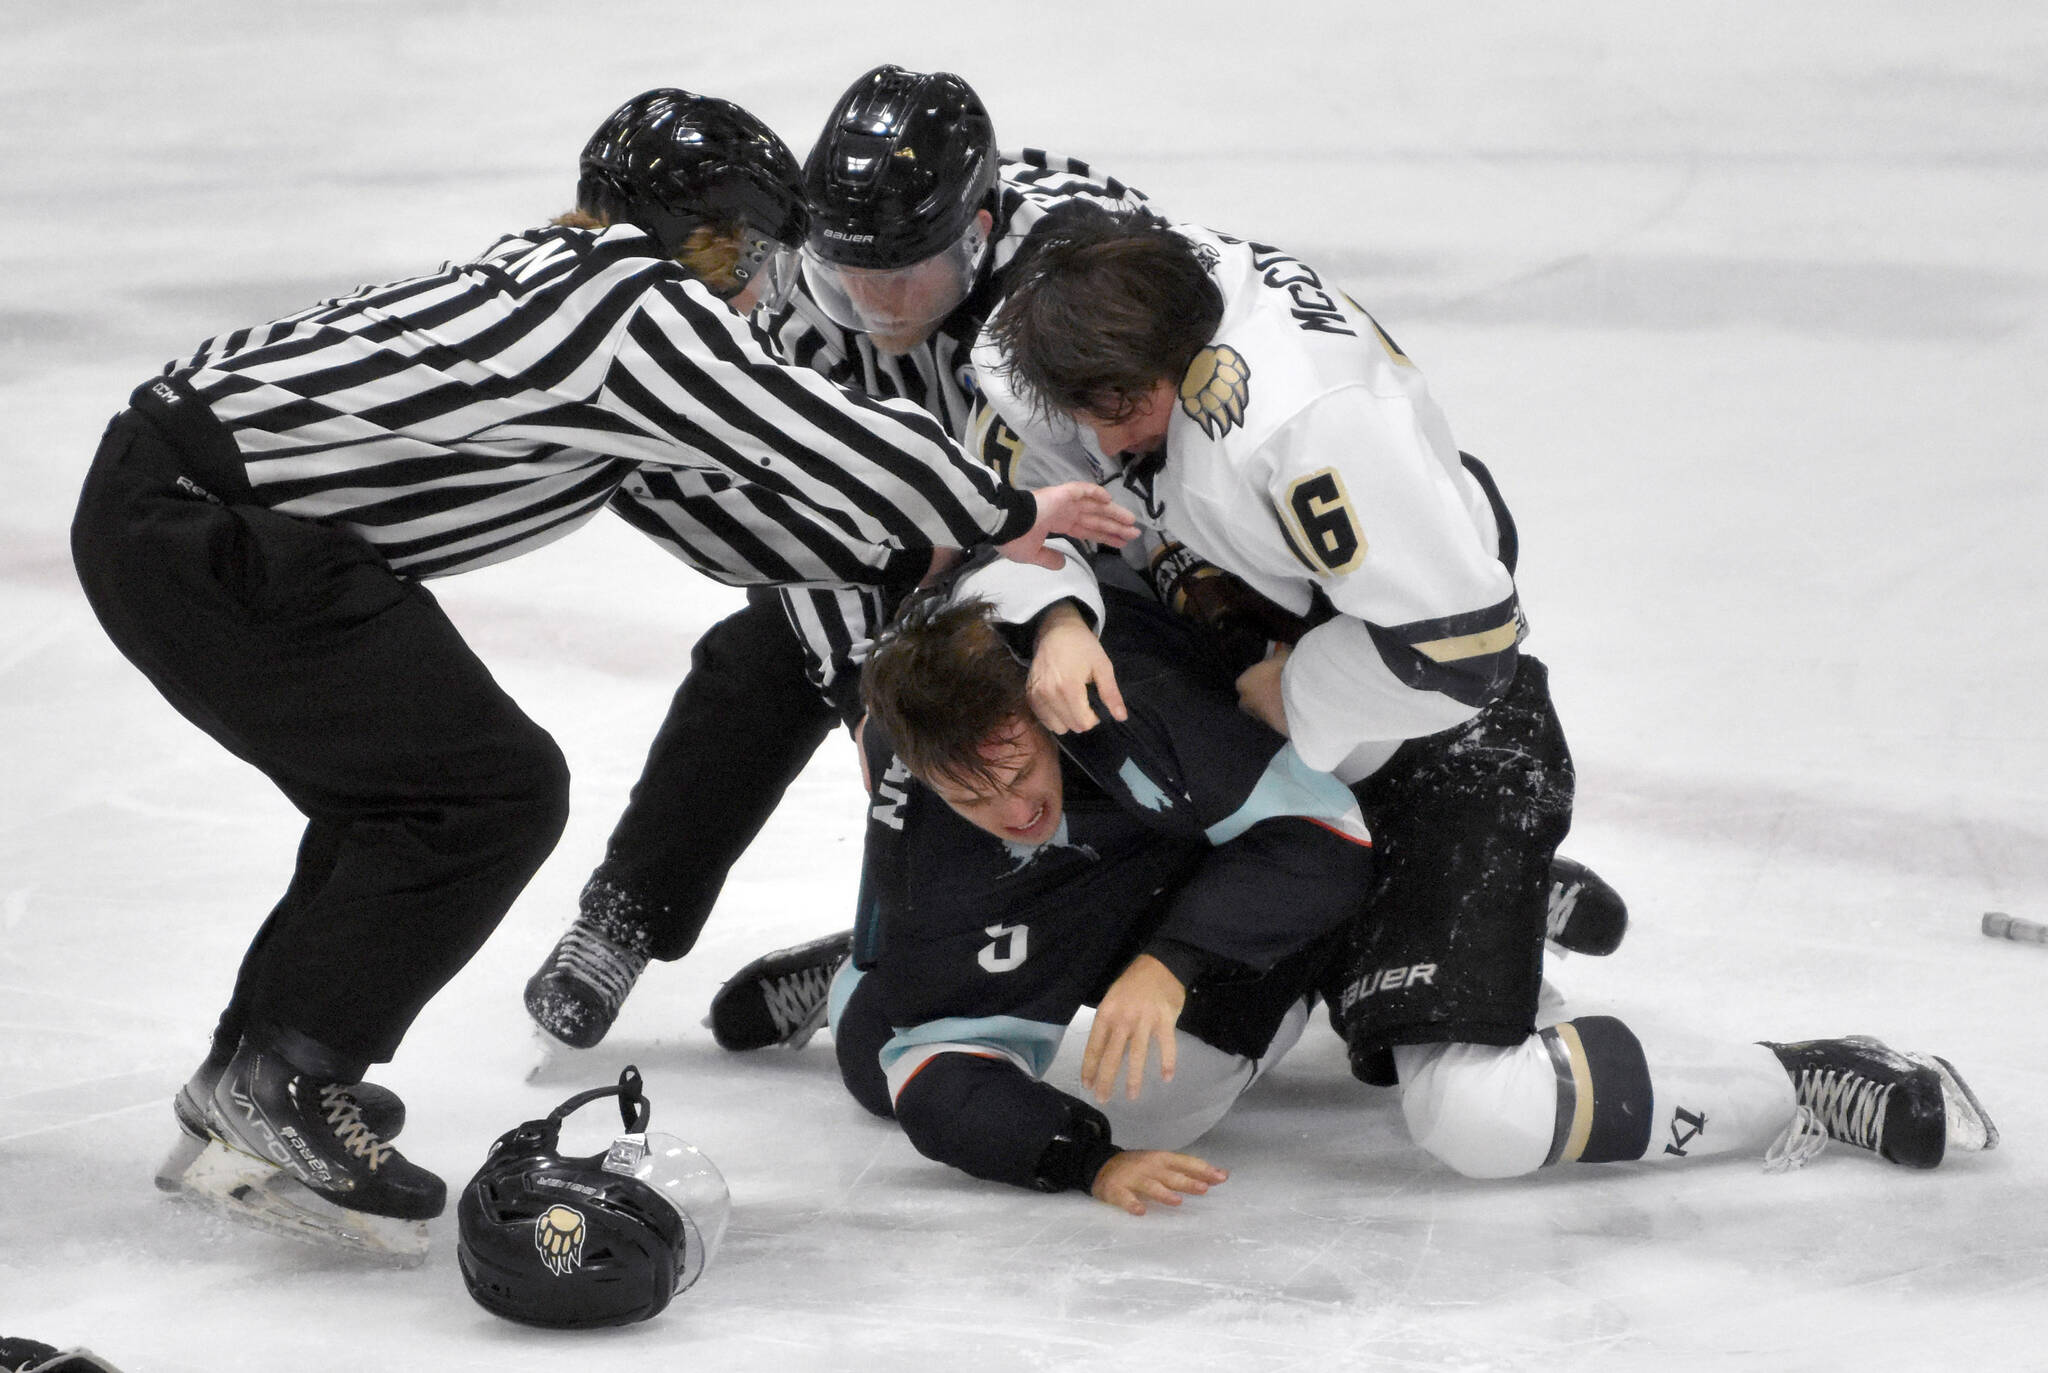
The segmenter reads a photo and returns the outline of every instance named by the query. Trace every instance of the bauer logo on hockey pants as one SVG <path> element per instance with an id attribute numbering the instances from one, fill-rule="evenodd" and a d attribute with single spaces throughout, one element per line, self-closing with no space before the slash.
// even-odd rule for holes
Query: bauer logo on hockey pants
<path id="1" fill-rule="evenodd" d="M 1347 1010 L 1357 1003 L 1376 994 L 1408 986 L 1433 985 L 1438 966 L 1430 962 L 1380 969 L 1350 983 L 1342 990 L 1339 1011 Z"/>
<path id="2" fill-rule="evenodd" d="M 584 1242 L 587 1231 L 585 1216 L 574 1208 L 558 1204 L 543 1212 L 535 1221 L 534 1241 L 545 1267 L 557 1277 L 567 1276 L 582 1264 Z"/>

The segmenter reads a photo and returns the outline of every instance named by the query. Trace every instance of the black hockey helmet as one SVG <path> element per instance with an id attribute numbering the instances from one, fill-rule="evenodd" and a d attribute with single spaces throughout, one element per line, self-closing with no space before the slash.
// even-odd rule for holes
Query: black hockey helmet
<path id="1" fill-rule="evenodd" d="M 845 327 L 873 333 L 912 333 L 945 317 L 971 289 L 988 247 L 976 211 L 992 207 L 998 160 L 992 122 L 980 98 L 964 80 L 949 72 L 919 73 L 888 64 L 865 73 L 842 95 L 805 163 L 803 186 L 812 222 L 804 250 L 805 275 L 825 312 Z M 883 300 L 886 276 L 939 260 L 947 265 L 944 281 L 931 272 L 915 303 Z"/>
<path id="2" fill-rule="evenodd" d="M 458 1264 L 472 1298 L 497 1315 L 524 1323 L 563 1329 L 618 1325 L 652 1318 L 698 1278 L 723 1232 L 729 1203 L 723 1180 L 707 1159 L 679 1139 L 646 1131 L 651 1112 L 637 1068 L 628 1065 L 616 1085 L 576 1094 L 543 1119 L 528 1121 L 499 1138 L 458 1202 Z M 564 1158 L 557 1149 L 563 1119 L 582 1105 L 616 1095 L 625 1130 L 603 1154 Z"/>
<path id="3" fill-rule="evenodd" d="M 784 142 L 755 116 L 732 102 L 675 88 L 660 88 L 638 95 L 611 113 L 587 142 L 580 157 L 577 205 L 582 211 L 641 228 L 654 238 L 665 256 L 675 256 L 693 230 L 704 224 L 741 224 L 747 244 L 737 273 L 740 290 L 776 249 L 793 250 L 805 240 L 808 224 L 798 164 Z"/>
<path id="4" fill-rule="evenodd" d="M 992 122 L 980 98 L 964 80 L 949 72 L 919 73 L 884 64 L 863 75 L 841 96 L 804 165 L 803 191 L 811 216 L 808 249 L 823 261 L 864 268 L 896 268 L 927 259 L 957 241 L 994 186 L 998 160 Z"/>

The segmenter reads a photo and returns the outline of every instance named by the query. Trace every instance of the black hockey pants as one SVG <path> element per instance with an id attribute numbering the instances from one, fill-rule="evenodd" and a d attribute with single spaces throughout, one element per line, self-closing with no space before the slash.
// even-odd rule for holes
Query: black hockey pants
<path id="1" fill-rule="evenodd" d="M 801 647 L 773 590 L 755 589 L 746 606 L 708 629 L 693 650 L 690 669 L 677 691 L 582 902 L 585 910 L 634 919 L 650 930 L 652 957 L 672 961 L 689 952 L 703 928 L 731 869 L 839 718 L 806 676 Z"/>
<path id="2" fill-rule="evenodd" d="M 1372 830 L 1378 874 L 1371 899 L 1325 992 L 1334 1020 L 1349 1042 L 1354 1074 L 1384 1086 L 1394 1081 L 1390 1050 L 1393 1045 L 1453 1042 L 1514 1046 L 1532 1034 L 1541 984 L 1549 864 L 1569 828 L 1575 788 L 1575 769 L 1549 693 L 1546 665 L 1524 653 L 1508 691 L 1463 725 L 1403 745 L 1384 767 L 1354 788 Z"/>
<path id="3" fill-rule="evenodd" d="M 74 562 L 90 603 L 113 641 L 179 711 L 237 756 L 264 772 L 308 819 L 293 881 L 249 947 L 215 1045 L 228 1052 L 242 1033 L 266 1042 L 306 1071 L 344 1081 L 391 1056 L 420 1008 L 473 956 L 555 844 L 567 815 L 567 768 L 553 740 L 500 689 L 423 587 L 395 576 L 371 547 L 352 533 L 203 494 L 236 492 L 236 473 L 215 470 L 131 409 L 111 423 L 85 483 L 72 532 Z"/>

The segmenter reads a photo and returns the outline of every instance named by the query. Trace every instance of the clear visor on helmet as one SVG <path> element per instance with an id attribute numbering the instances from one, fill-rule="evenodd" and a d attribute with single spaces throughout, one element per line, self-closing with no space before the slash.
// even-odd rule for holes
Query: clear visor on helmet
<path id="1" fill-rule="evenodd" d="M 674 1136 L 659 1132 L 620 1135 L 613 1143 L 602 1165 L 604 1171 L 636 1178 L 654 1188 L 680 1215 L 687 1235 L 683 1260 L 678 1269 L 675 1292 L 679 1293 L 695 1282 L 718 1248 L 730 1217 L 729 1189 L 718 1169 L 699 1150 Z"/>
<path id="2" fill-rule="evenodd" d="M 955 243 L 929 258 L 898 268 L 882 269 L 845 266 L 824 260 L 807 244 L 802 253 L 802 271 L 811 292 L 828 317 L 843 327 L 870 335 L 903 351 L 921 341 L 968 296 L 988 245 L 978 214 Z"/>
<path id="3" fill-rule="evenodd" d="M 733 269 L 736 286 L 733 295 L 742 294 L 749 285 L 758 285 L 753 306 L 774 311 L 785 306 L 795 287 L 799 271 L 797 249 L 772 239 L 760 236 L 750 229 L 742 238 L 740 255 Z"/>

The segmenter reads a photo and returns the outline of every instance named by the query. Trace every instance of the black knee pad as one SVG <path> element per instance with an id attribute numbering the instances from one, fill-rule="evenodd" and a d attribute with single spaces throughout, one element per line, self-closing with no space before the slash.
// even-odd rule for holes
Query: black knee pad
<path id="1" fill-rule="evenodd" d="M 843 1082 L 856 1101 L 872 1114 L 884 1118 L 894 1118 L 892 1094 L 879 1060 L 880 1051 L 894 1033 L 882 1010 L 880 994 L 872 979 L 863 978 L 855 987 L 833 1028 L 833 1042 Z"/>

